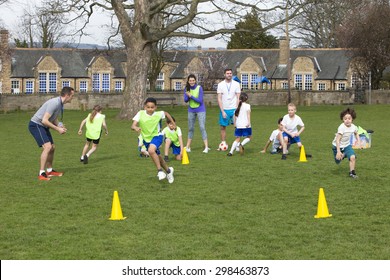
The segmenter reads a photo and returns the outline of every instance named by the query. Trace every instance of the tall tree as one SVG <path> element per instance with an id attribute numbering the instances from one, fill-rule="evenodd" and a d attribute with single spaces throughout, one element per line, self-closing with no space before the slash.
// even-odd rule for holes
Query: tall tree
<path id="1" fill-rule="evenodd" d="M 229 41 L 227 45 L 227 49 L 264 49 L 275 48 L 279 45 L 277 39 L 273 35 L 269 35 L 265 32 L 260 31 L 263 30 L 261 22 L 256 11 L 253 10 L 245 16 L 244 19 L 236 24 L 235 27 L 238 30 L 242 29 L 251 30 L 259 30 L 259 32 L 254 34 L 242 31 L 237 31 L 232 33 Z"/>
<path id="2" fill-rule="evenodd" d="M 388 0 L 378 0 L 368 3 L 364 3 L 357 8 L 353 10 L 340 27 L 338 33 L 338 39 L 342 47 L 349 48 L 353 63 L 354 72 L 359 75 L 361 79 L 366 80 L 370 72 L 372 79 L 372 88 L 376 89 L 379 88 L 380 82 L 385 68 L 390 65 L 390 34 L 389 30 L 390 22 L 390 5 Z"/>
<path id="3" fill-rule="evenodd" d="M 278 4 L 260 5 L 270 1 L 264 0 L 196 0 L 192 1 L 184 0 L 101 0 L 64 0 L 61 4 L 63 8 L 62 12 L 68 13 L 73 12 L 78 14 L 78 19 L 84 19 L 86 25 L 91 17 L 97 12 L 113 12 L 116 17 L 127 55 L 126 68 L 126 81 L 121 111 L 119 117 L 125 119 L 130 119 L 143 106 L 143 102 L 146 95 L 146 84 L 148 71 L 152 56 L 153 44 L 164 38 L 175 37 L 181 37 L 201 39 L 206 39 L 221 34 L 227 34 L 237 31 L 234 26 L 237 21 L 241 20 L 244 15 L 253 8 L 260 14 L 266 11 L 279 11 L 286 8 Z M 313 0 L 288 0 L 287 4 L 292 11 L 291 15 L 297 14 L 304 4 Z M 285 19 L 277 19 L 260 30 L 245 30 L 253 33 L 266 31 L 283 23 Z M 165 25 L 161 25 L 162 18 L 171 13 L 176 20 Z M 82 27 L 79 32 L 84 32 Z"/>
<path id="4" fill-rule="evenodd" d="M 339 43 L 336 34 L 337 29 L 344 20 L 347 15 L 354 9 L 361 4 L 362 0 L 330 0 L 324 1 L 320 0 L 316 0 L 303 7 L 301 14 L 291 21 L 290 27 L 291 27 L 292 38 L 296 40 L 300 46 L 314 48 L 332 48 L 339 47 Z"/>

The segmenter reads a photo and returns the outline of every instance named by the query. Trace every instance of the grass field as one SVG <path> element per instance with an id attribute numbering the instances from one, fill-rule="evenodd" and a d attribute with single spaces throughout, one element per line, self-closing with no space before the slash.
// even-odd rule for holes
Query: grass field
<path id="1" fill-rule="evenodd" d="M 88 165 L 80 164 L 79 159 L 85 138 L 77 135 L 79 124 L 88 112 L 66 111 L 64 117 L 68 132 L 65 136 L 52 132 L 57 146 L 54 168 L 65 173 L 63 177 L 44 182 L 37 180 L 40 151 L 26 127 L 33 112 L 17 112 L 0 115 L 1 174 L 0 183 L 0 259 L 137 259 L 141 260 L 256 259 L 284 260 L 323 259 L 390 259 L 390 190 L 389 169 L 390 134 L 388 120 L 390 105 L 354 106 L 357 112 L 355 124 L 374 130 L 372 148 L 357 151 L 357 180 L 349 179 L 347 160 L 338 167 L 333 160 L 331 142 L 340 123 L 339 114 L 345 106 L 324 106 L 298 107 L 298 113 L 305 123 L 306 129 L 301 138 L 307 153 L 314 155 L 306 163 L 298 162 L 299 154 L 297 147 L 292 145 L 287 161 L 282 161 L 279 155 L 259 154 L 273 129 L 277 127 L 276 120 L 287 112 L 287 107 L 252 107 L 253 141 L 246 146 L 245 155 L 234 154 L 233 158 L 215 150 L 219 142 L 218 112 L 216 107 L 208 108 L 207 130 L 212 151 L 204 155 L 199 128 L 196 127 L 189 166 L 173 160 L 171 164 L 175 169 L 175 183 L 158 182 L 152 160 L 138 157 L 136 134 L 130 130 L 131 122 L 116 120 L 117 110 L 105 110 L 110 135 L 103 136 L 98 151 L 90 157 Z M 109 221 L 114 190 L 119 193 L 122 210 L 127 219 L 123 221 Z M 187 139 L 187 115 L 185 107 L 160 107 L 173 114 Z M 316 219 L 319 187 L 324 188 L 327 204 L 332 217 L 324 219 Z M 233 140 L 233 127 L 227 129 L 229 146 Z"/>

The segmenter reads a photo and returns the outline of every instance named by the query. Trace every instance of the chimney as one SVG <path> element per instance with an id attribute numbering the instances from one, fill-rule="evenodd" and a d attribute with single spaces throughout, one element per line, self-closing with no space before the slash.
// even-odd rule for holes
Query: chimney
<path id="1" fill-rule="evenodd" d="M 2 29 L 0 31 L 0 48 L 1 50 L 5 50 L 5 49 L 9 48 L 9 34 L 8 30 Z"/>
<path id="2" fill-rule="evenodd" d="M 290 55 L 289 37 L 281 37 L 279 40 L 279 65 L 287 65 Z"/>

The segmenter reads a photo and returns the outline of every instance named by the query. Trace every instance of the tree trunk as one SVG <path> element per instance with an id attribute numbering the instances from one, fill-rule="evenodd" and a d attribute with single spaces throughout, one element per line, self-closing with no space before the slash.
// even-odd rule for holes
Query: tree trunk
<path id="1" fill-rule="evenodd" d="M 134 40 L 132 45 L 126 47 L 127 53 L 126 76 L 127 76 L 124 90 L 121 110 L 118 117 L 121 119 L 132 119 L 138 111 L 142 109 L 146 96 L 146 87 L 147 75 L 150 62 L 151 52 L 151 44 L 148 44 L 138 38 L 138 40 Z"/>

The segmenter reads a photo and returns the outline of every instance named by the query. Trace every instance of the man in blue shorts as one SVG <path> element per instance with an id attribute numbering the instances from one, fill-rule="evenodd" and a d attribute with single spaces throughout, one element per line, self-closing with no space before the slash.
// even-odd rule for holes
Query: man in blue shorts
<path id="1" fill-rule="evenodd" d="M 239 101 L 240 93 L 241 93 L 240 84 L 236 81 L 232 79 L 233 75 L 232 73 L 232 69 L 224 69 L 224 75 L 225 79 L 218 84 L 217 90 L 218 100 L 218 104 L 220 109 L 219 122 L 220 126 L 221 142 L 226 142 L 226 127 L 231 124 L 233 124 L 234 113 L 238 105 Z"/>
<path id="2" fill-rule="evenodd" d="M 42 147 L 42 151 L 40 159 L 40 169 L 38 179 L 40 180 L 49 181 L 51 176 L 62 176 L 64 173 L 55 171 L 52 166 L 54 158 L 55 145 L 52 136 L 50 132 L 50 128 L 57 131 L 60 134 L 64 134 L 67 130 L 61 121 L 58 120 L 58 116 L 62 120 L 64 104 L 71 102 L 74 94 L 74 89 L 70 87 L 64 87 L 61 92 L 61 96 L 52 98 L 45 102 L 38 110 L 31 119 L 28 126 L 30 132 L 36 141 L 39 147 Z"/>

